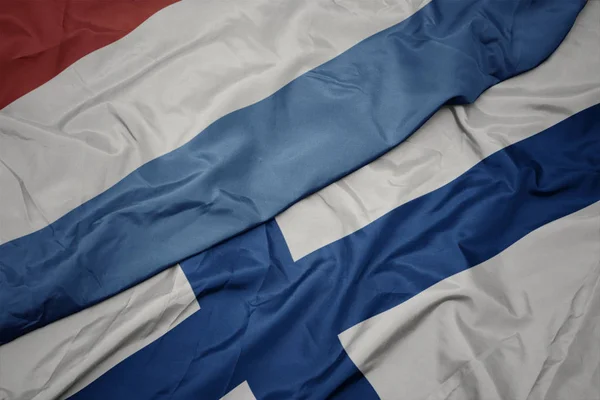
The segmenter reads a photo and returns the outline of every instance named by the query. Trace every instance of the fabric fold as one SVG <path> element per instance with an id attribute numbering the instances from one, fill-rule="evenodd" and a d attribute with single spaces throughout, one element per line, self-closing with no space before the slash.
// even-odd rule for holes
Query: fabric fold
<path id="1" fill-rule="evenodd" d="M 505 79 L 532 68 L 548 57 L 566 35 L 586 1 L 549 0 L 545 2 L 501 1 L 464 1 L 459 8 L 453 0 L 437 0 L 427 5 L 410 18 L 363 41 L 341 55 L 303 75 L 264 100 L 220 118 L 185 145 L 142 166 L 109 189 L 39 231 L 0 245 L 0 343 L 5 343 L 25 333 L 101 301 L 161 271 L 180 260 L 197 253 L 269 219 L 302 198 L 366 164 L 406 139 L 445 102 L 473 102 L 485 89 Z"/>

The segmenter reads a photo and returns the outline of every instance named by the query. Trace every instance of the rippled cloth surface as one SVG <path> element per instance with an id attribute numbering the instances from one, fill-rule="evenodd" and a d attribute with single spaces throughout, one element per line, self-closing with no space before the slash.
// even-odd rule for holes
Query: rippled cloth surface
<path id="1" fill-rule="evenodd" d="M 362 41 L 334 59 L 306 73 L 263 100 L 218 119 L 188 143 L 141 166 L 114 185 L 42 229 L 3 244 L 0 248 L 1 283 L 0 302 L 7 305 L 0 313 L 0 342 L 5 342 L 115 294 L 185 258 L 276 215 L 292 203 L 366 163 L 405 139 L 445 102 L 471 102 L 487 87 L 539 64 L 554 50 L 569 30 L 585 1 L 529 3 L 518 1 L 470 1 L 457 6 L 453 0 L 440 0 L 430 3 L 405 20 Z M 98 150 L 111 152 L 113 138 L 85 132 L 81 140 L 95 143 Z M 7 135 L 19 139 L 19 131 L 9 129 Z M 7 172 L 20 177 L 7 161 Z"/>
<path id="2" fill-rule="evenodd" d="M 588 4 L 570 29 L 584 2 L 475 2 L 461 9 L 451 2 L 400 1 L 385 4 L 353 2 L 235 4 L 183 2 L 162 10 L 123 39 L 91 54 L 0 112 L 3 201 L 0 255 L 0 334 L 0 396 L 7 398 L 260 398 L 524 398 L 596 398 L 600 359 L 596 304 L 600 254 L 598 155 L 600 102 L 598 3 Z M 291 26 L 310 27 L 297 33 L 268 23 L 283 15 Z M 400 146 L 346 177 L 336 180 L 401 142 Z M 212 25 L 194 25 L 195 11 L 203 11 Z M 163 28 L 168 21 L 182 25 L 175 33 Z M 334 180 L 333 184 L 293 205 L 299 199 Z M 277 40 L 268 32 L 289 32 Z M 63 93 L 48 103 L 50 93 Z"/>
<path id="3" fill-rule="evenodd" d="M 49 80 L 86 54 L 113 42 L 124 36 L 157 11 L 177 0 L 115 1 L 108 7 L 97 1 L 78 1 L 66 0 L 34 1 L 5 0 L 0 9 L 0 35 L 4 38 L 0 46 L 0 76 L 4 77 L 0 91 L 0 108 L 3 108 L 15 100 Z"/>

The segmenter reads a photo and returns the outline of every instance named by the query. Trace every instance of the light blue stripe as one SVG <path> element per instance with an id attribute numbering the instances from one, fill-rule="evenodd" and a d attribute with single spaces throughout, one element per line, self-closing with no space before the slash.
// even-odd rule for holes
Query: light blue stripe
<path id="1" fill-rule="evenodd" d="M 95 399 L 128 400 L 167 397 L 171 399 L 217 399 L 246 379 L 258 399 L 331 398 L 364 400 L 376 398 L 376 394 L 345 353 L 337 335 L 344 330 L 397 305 L 440 281 L 492 258 L 537 228 L 600 201 L 600 104 L 584 111 L 541 133 L 493 154 L 447 185 L 398 208 L 357 232 L 314 252 L 294 264 L 274 220 L 180 263 L 203 308 L 163 337 L 119 364 L 77 395 L 77 399 Z"/>
<path id="2" fill-rule="evenodd" d="M 435 0 L 406 21 L 374 35 L 333 60 L 309 72 L 262 101 L 221 118 L 186 145 L 139 168 L 110 189 L 40 231 L 0 246 L 0 343 L 5 343 L 24 333 L 89 306 L 143 280 L 174 263 L 267 220 L 297 200 L 360 167 L 405 139 L 445 102 L 471 102 L 487 87 L 537 65 L 557 47 L 572 25 L 585 0 Z"/>

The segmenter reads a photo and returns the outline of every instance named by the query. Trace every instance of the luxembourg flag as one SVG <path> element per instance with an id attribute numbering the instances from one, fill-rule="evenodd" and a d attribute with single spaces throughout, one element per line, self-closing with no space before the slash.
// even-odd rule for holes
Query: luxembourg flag
<path id="1" fill-rule="evenodd" d="M 0 0 L 0 400 L 96 399 L 247 400 L 309 399 L 472 400 L 600 400 L 600 0 Z"/>

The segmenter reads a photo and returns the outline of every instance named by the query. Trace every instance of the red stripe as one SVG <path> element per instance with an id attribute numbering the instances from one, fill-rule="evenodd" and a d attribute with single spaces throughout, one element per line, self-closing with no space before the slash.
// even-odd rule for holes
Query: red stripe
<path id="1" fill-rule="evenodd" d="M 0 109 L 30 91 L 51 79 L 79 59 L 89 53 L 122 38 L 157 11 L 178 0 L 0 0 Z"/>

